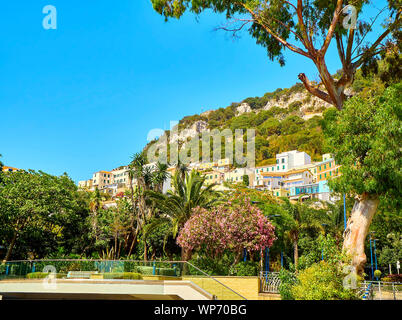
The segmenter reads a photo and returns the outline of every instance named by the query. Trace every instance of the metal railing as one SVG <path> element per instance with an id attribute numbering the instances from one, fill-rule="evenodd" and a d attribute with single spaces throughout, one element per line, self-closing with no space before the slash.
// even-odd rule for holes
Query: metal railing
<path id="1" fill-rule="evenodd" d="M 40 279 L 46 277 L 50 271 L 56 279 L 70 279 L 80 275 L 85 275 L 92 278 L 113 280 L 114 279 L 142 279 L 148 277 L 158 277 L 164 280 L 187 280 L 191 281 L 206 291 L 214 295 L 216 299 L 223 300 L 246 300 L 246 298 L 218 280 L 187 261 L 152 261 L 130 260 L 93 260 L 89 259 L 85 260 L 75 259 L 44 259 L 40 260 L 24 260 L 10 261 L 0 265 L 0 280 L 25 279 Z"/>
<path id="2" fill-rule="evenodd" d="M 265 272 L 260 272 L 260 291 L 264 293 L 279 293 L 279 287 L 281 283 L 281 281 L 279 277 L 279 272 L 269 272 L 263 271 Z"/>
<path id="3" fill-rule="evenodd" d="M 370 288 L 370 292 L 366 296 L 366 300 L 402 300 L 402 283 L 395 282 L 373 281 L 364 281 L 362 285 L 364 289 Z M 362 295 L 363 300 L 365 295 Z"/>

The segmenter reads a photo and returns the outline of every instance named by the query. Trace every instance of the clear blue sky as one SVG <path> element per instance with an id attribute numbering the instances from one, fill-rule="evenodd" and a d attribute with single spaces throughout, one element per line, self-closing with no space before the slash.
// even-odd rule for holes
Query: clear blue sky
<path id="1" fill-rule="evenodd" d="M 291 53 L 286 54 L 287 65 L 281 68 L 277 63 L 268 60 L 265 50 L 245 33 L 240 40 L 234 40 L 227 33 L 212 31 L 225 17 L 210 13 L 202 14 L 198 21 L 191 15 L 167 23 L 153 10 L 149 0 L 89 0 L 85 1 L 71 0 L 15 0 L 2 2 L 0 17 L 0 150 L 4 164 L 20 168 L 40 170 L 57 175 L 67 172 L 75 181 L 87 179 L 97 170 L 109 170 L 130 161 L 130 156 L 144 147 L 148 131 L 155 128 L 168 129 L 170 121 L 211 109 L 227 106 L 250 96 L 260 96 L 279 87 L 288 87 L 296 83 L 298 73 L 304 72 L 312 79 L 317 79 L 317 72 L 307 59 Z M 58 13 L 58 30 L 44 30 L 42 26 L 42 8 L 48 4 L 56 6 Z M 331 73 L 339 68 L 333 47 L 327 59 Z"/>

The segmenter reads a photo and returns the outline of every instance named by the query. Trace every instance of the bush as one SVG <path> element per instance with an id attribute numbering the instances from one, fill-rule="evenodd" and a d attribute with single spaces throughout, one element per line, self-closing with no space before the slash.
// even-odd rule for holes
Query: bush
<path id="1" fill-rule="evenodd" d="M 284 269 L 280 269 L 279 277 L 281 281 L 279 288 L 279 292 L 282 300 L 294 300 L 294 295 L 293 297 L 292 290 L 293 286 L 297 283 L 297 280 L 295 275 L 294 272 L 289 271 Z"/>
<path id="2" fill-rule="evenodd" d="M 257 262 L 247 261 L 242 261 L 235 265 L 236 266 L 231 267 L 230 273 L 233 275 L 238 276 L 258 276 L 259 266 Z"/>
<path id="3" fill-rule="evenodd" d="M 382 274 L 380 270 L 376 270 L 374 271 L 374 275 L 376 278 L 380 278 Z"/>
<path id="4" fill-rule="evenodd" d="M 176 270 L 172 268 L 157 268 L 157 274 L 163 276 L 176 276 Z"/>
<path id="5" fill-rule="evenodd" d="M 0 264 L 0 274 L 4 274 L 6 271 L 6 265 L 4 264 Z"/>
<path id="6" fill-rule="evenodd" d="M 168 276 L 176 276 L 176 270 L 173 268 L 166 268 L 160 267 L 162 268 L 155 268 L 155 275 Z M 143 275 L 154 275 L 154 267 L 142 266 L 140 266 L 136 268 L 138 273 L 142 274 Z"/>
<path id="7" fill-rule="evenodd" d="M 153 275 L 153 272 L 154 268 L 152 267 L 144 266 L 140 266 L 138 267 L 137 268 L 137 272 L 143 275 Z"/>
<path id="8" fill-rule="evenodd" d="M 26 278 L 31 279 L 43 279 L 50 275 L 51 275 L 51 273 L 41 272 L 35 272 L 31 273 L 28 273 L 26 276 Z M 66 274 L 62 273 L 57 273 L 56 276 L 57 279 L 65 278 L 66 276 Z"/>
<path id="9" fill-rule="evenodd" d="M 322 261 L 300 272 L 297 279 L 297 283 L 291 290 L 293 297 L 297 300 L 353 300 L 358 299 L 355 291 L 350 289 L 345 289 L 343 286 L 343 276 L 337 269 L 335 265 Z"/>
<path id="10" fill-rule="evenodd" d="M 397 282 L 402 283 L 402 274 L 392 274 L 388 275 L 389 276 L 383 278 L 382 280 L 386 282 Z"/>
<path id="11" fill-rule="evenodd" d="M 210 275 L 221 276 L 225 276 L 229 275 L 229 270 L 230 266 L 233 262 L 233 257 L 228 256 L 227 254 L 223 254 L 219 259 L 213 259 L 204 255 L 200 255 L 194 256 L 192 258 L 189 262 L 201 270 Z M 194 269 L 193 273 L 197 274 L 199 272 Z"/>
<path id="12" fill-rule="evenodd" d="M 142 278 L 141 274 L 132 272 L 120 272 L 116 273 L 104 273 L 103 276 L 104 279 L 123 279 L 138 280 L 142 279 Z"/>

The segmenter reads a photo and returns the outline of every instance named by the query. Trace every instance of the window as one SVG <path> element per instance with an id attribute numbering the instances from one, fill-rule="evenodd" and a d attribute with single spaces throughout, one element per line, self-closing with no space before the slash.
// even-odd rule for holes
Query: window
<path id="1" fill-rule="evenodd" d="M 283 157 L 282 159 L 282 163 L 285 163 L 285 159 Z"/>
<path id="2" fill-rule="evenodd" d="M 321 166 L 319 166 L 319 170 L 321 171 Z"/>
<path id="3" fill-rule="evenodd" d="M 285 165 L 283 165 L 282 168 L 285 169 Z"/>
<path id="4" fill-rule="evenodd" d="M 326 163 L 324 166 L 324 169 L 326 169 Z"/>
<path id="5" fill-rule="evenodd" d="M 325 179 L 327 177 L 327 173 L 325 173 L 324 175 Z"/>
<path id="6" fill-rule="evenodd" d="M 279 166 L 277 166 L 277 170 L 279 170 Z"/>
<path id="7" fill-rule="evenodd" d="M 279 159 L 278 160 L 277 158 L 276 163 L 279 164 Z"/>
<path id="8" fill-rule="evenodd" d="M 322 175 L 320 174 L 319 178 L 322 179 Z"/>
<path id="9" fill-rule="evenodd" d="M 329 163 L 329 164 L 330 169 L 332 164 L 330 163 Z"/>
<path id="10" fill-rule="evenodd" d="M 330 176 L 332 176 L 332 171 L 330 171 Z"/>

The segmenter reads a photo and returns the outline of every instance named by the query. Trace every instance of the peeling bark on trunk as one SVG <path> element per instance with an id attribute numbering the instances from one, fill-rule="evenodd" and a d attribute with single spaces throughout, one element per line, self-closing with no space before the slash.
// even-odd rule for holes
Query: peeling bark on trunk
<path id="1" fill-rule="evenodd" d="M 365 240 L 367 236 L 370 225 L 379 203 L 379 198 L 376 196 L 371 196 L 368 194 L 364 194 L 357 198 L 354 205 L 344 233 L 344 238 L 343 249 L 351 256 L 352 260 L 351 264 L 355 271 L 359 274 L 363 272 L 366 259 L 364 248 Z"/>

